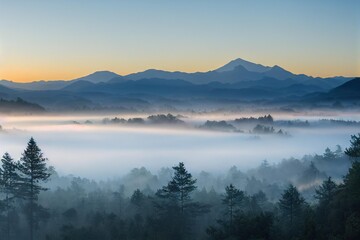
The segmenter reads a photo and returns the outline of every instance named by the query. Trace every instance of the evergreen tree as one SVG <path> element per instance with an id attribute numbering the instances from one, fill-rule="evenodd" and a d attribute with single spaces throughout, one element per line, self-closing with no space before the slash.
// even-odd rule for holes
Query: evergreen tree
<path id="1" fill-rule="evenodd" d="M 336 159 L 336 155 L 334 151 L 333 153 L 330 149 L 331 148 L 326 148 L 324 154 L 323 153 L 323 158 L 327 161 L 334 161 Z"/>
<path id="2" fill-rule="evenodd" d="M 334 197 L 336 193 L 337 187 L 336 183 L 332 181 L 332 180 L 330 176 L 327 180 L 325 180 L 319 188 L 315 189 L 315 193 L 316 193 L 314 197 L 320 201 L 318 202 L 322 205 L 323 205 L 327 206 Z"/>
<path id="3" fill-rule="evenodd" d="M 338 145 L 337 144 L 336 149 L 334 152 L 337 158 L 342 157 L 342 156 L 344 153 L 340 145 Z"/>
<path id="4" fill-rule="evenodd" d="M 145 198 L 145 195 L 138 189 L 136 189 L 132 195 L 130 199 L 130 202 L 135 205 L 135 206 L 140 207 Z"/>
<path id="5" fill-rule="evenodd" d="M 222 201 L 227 207 L 228 211 L 227 210 L 227 214 L 229 217 L 229 224 L 231 230 L 232 228 L 234 213 L 236 210 L 240 205 L 244 198 L 244 193 L 238 189 L 236 188 L 231 184 L 228 186 L 226 186 L 225 190 L 226 192 L 224 197 Z"/>
<path id="6" fill-rule="evenodd" d="M 360 162 L 353 162 L 352 166 L 349 170 L 348 174 L 344 177 L 344 189 L 347 196 L 348 197 L 347 202 L 352 212 L 356 212 L 360 215 Z"/>
<path id="7" fill-rule="evenodd" d="M 290 231 L 292 228 L 294 223 L 295 217 L 299 216 L 303 203 L 304 205 L 304 200 L 301 196 L 296 187 L 292 185 L 290 185 L 284 192 L 282 195 L 281 199 L 279 201 L 279 206 L 282 214 L 285 218 L 285 219 L 289 221 L 290 227 L 289 225 Z"/>
<path id="8" fill-rule="evenodd" d="M 164 239 L 188 239 L 191 234 L 190 231 L 195 227 L 191 223 L 192 218 L 208 211 L 209 207 L 208 205 L 198 203 L 193 201 L 191 195 L 197 187 L 195 185 L 196 181 L 186 169 L 184 163 L 180 162 L 178 166 L 173 167 L 174 171 L 174 175 L 167 185 L 157 191 L 156 196 L 162 201 L 156 203 L 156 207 L 160 210 L 160 215 L 157 224 L 163 226 L 155 231 L 164 233 Z"/>
<path id="9" fill-rule="evenodd" d="M 191 204 L 191 193 L 197 188 L 195 185 L 197 179 L 193 179 L 191 174 L 185 169 L 184 163 L 180 162 L 178 166 L 172 167 L 175 171 L 171 181 L 165 186 L 156 193 L 161 198 L 170 200 L 172 205 L 178 206 L 180 209 L 180 213 L 184 213 Z"/>
<path id="10" fill-rule="evenodd" d="M 5 196 L 4 205 L 6 212 L 6 233 L 7 239 L 10 239 L 10 226 L 11 228 L 10 212 L 13 207 L 13 201 L 16 197 L 18 192 L 19 182 L 18 167 L 14 160 L 12 158 L 8 153 L 5 153 L 1 159 L 2 165 L 0 169 L 0 182 L 1 192 L 3 192 Z"/>
<path id="11" fill-rule="evenodd" d="M 31 138 L 28 143 L 27 147 L 24 151 L 21 158 L 19 163 L 20 177 L 20 183 L 21 197 L 26 200 L 28 200 L 27 208 L 28 212 L 27 217 L 28 217 L 30 232 L 30 240 L 33 240 L 34 232 L 34 225 L 35 221 L 34 214 L 39 207 L 37 204 L 38 196 L 41 191 L 46 191 L 47 188 L 42 187 L 41 183 L 46 181 L 50 176 L 46 163 L 47 159 L 43 157 L 43 153 L 33 138 Z"/>
<path id="12" fill-rule="evenodd" d="M 351 140 L 350 141 L 351 145 L 350 147 L 345 149 L 345 154 L 352 158 L 360 158 L 360 134 L 359 132 L 358 136 L 354 135 L 351 136 Z"/>
<path id="13" fill-rule="evenodd" d="M 329 179 L 323 181 L 322 185 L 315 189 L 315 193 L 314 197 L 319 200 L 316 210 L 316 222 L 318 226 L 317 230 L 320 234 L 318 235 L 330 238 L 329 234 L 334 228 L 334 224 L 333 220 L 329 219 L 330 216 L 334 216 L 337 211 L 334 206 L 333 200 L 337 197 L 338 191 L 338 187 L 335 182 L 332 181 L 331 177 L 327 178 Z"/>
<path id="14" fill-rule="evenodd" d="M 309 183 L 313 182 L 320 176 L 320 172 L 316 166 L 315 165 L 313 161 L 311 161 L 309 167 L 306 168 L 303 173 L 301 178 L 302 182 Z"/>
<path id="15" fill-rule="evenodd" d="M 344 190 L 347 197 L 348 210 L 351 214 L 346 221 L 346 232 L 345 237 L 349 239 L 359 239 L 360 237 L 360 176 L 360 161 L 354 161 L 348 173 L 344 178 Z M 360 133 L 357 137 L 356 135 L 351 136 L 351 146 L 345 150 L 345 154 L 352 158 L 359 159 L 360 157 Z"/>

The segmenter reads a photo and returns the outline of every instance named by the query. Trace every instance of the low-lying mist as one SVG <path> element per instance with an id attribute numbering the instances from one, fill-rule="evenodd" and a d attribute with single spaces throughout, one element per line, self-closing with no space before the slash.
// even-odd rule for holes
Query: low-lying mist
<path id="1" fill-rule="evenodd" d="M 300 127 L 282 128 L 290 135 L 285 137 L 274 134 L 251 134 L 245 130 L 244 133 L 203 130 L 195 127 L 208 120 L 235 119 L 233 115 L 225 114 L 182 116 L 182 120 L 187 124 L 179 126 L 158 125 L 127 125 L 103 124 L 103 119 L 109 116 L 42 116 L 2 117 L 0 123 L 3 128 L 0 138 L 1 151 L 10 153 L 15 159 L 19 158 L 29 138 L 33 136 L 49 160 L 49 164 L 55 167 L 58 172 L 64 175 L 71 174 L 92 179 L 106 179 L 126 175 L 132 168 L 144 167 L 155 173 L 164 167 L 169 167 L 183 161 L 191 171 L 196 172 L 206 171 L 215 174 L 222 174 L 234 165 L 243 171 L 259 166 L 265 160 L 272 164 L 289 157 L 300 158 L 307 154 L 322 153 L 327 147 L 334 148 L 338 145 L 345 148 L 349 142 L 349 136 L 356 133 L 356 127 L 327 125 L 312 127 Z M 298 115 L 281 115 L 273 117 L 277 120 L 297 119 L 313 121 L 325 118 L 322 116 Z M 356 119 L 356 116 L 346 115 L 347 119 Z M 129 118 L 134 116 L 128 115 L 119 117 Z M 341 115 L 335 119 L 345 119 Z M 133 115 L 137 117 L 145 117 L 142 115 Z"/>
<path id="2" fill-rule="evenodd" d="M 0 176 L 1 180 L 0 203 L 0 237 L 5 236 L 9 239 L 26 239 L 29 234 L 36 239 L 112 239 L 236 239 L 225 235 L 233 235 L 231 225 L 239 229 L 233 234 L 245 239 L 294 239 L 301 235 L 308 236 L 308 229 L 317 230 L 311 236 L 325 236 L 320 239 L 330 239 L 328 232 L 336 236 L 348 236 L 348 223 L 352 220 L 358 205 L 359 158 L 357 151 L 360 141 L 358 116 L 344 115 L 290 115 L 267 114 L 245 115 L 229 113 L 207 114 L 200 113 L 176 114 L 146 114 L 100 116 L 78 115 L 69 115 L 0 117 L 0 149 L 4 154 L 1 160 Z M 343 229 L 321 232 L 329 222 L 335 222 Z M 293 233 L 292 223 L 296 226 L 297 232 Z M 338 213 L 346 217 L 341 220 Z M 42 190 L 34 193 L 33 188 Z"/>

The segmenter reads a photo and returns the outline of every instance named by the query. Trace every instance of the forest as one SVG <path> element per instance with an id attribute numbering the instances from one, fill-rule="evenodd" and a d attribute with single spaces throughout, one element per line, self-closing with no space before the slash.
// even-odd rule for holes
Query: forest
<path id="1" fill-rule="evenodd" d="M 1 239 L 44 239 L 83 240 L 102 239 L 106 240 L 127 239 L 288 239 L 360 239 L 360 134 L 351 136 L 349 147 L 343 151 L 339 146 L 333 151 L 327 148 L 322 155 L 306 155 L 301 159 L 286 159 L 276 165 L 272 165 L 265 161 L 260 166 L 245 173 L 234 167 L 230 168 L 226 176 L 217 177 L 205 172 L 200 172 L 196 177 L 187 170 L 185 165 L 181 162 L 171 168 L 163 168 L 156 176 L 144 168 L 137 168 L 121 179 L 98 181 L 72 176 L 60 176 L 53 167 L 48 165 L 48 161 L 34 139 L 30 139 L 19 161 L 14 160 L 8 152 L 1 158 L 0 177 L 1 196 L 0 209 Z"/>

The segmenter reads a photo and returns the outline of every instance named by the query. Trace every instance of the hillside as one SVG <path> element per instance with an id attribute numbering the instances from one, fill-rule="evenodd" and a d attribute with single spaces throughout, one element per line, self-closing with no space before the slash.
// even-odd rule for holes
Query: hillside
<path id="1" fill-rule="evenodd" d="M 11 113 L 35 113 L 44 112 L 45 110 L 43 107 L 37 104 L 32 103 L 22 100 L 24 99 L 18 98 L 15 100 L 10 100 L 0 99 L 0 112 Z"/>

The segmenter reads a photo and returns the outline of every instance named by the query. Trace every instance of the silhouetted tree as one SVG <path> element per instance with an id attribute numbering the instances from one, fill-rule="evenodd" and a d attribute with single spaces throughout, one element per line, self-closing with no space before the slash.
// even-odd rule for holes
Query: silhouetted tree
<path id="1" fill-rule="evenodd" d="M 328 161 L 332 161 L 335 160 L 336 156 L 336 155 L 333 151 L 332 152 L 330 148 L 326 148 L 324 154 L 323 153 L 323 158 Z"/>
<path id="2" fill-rule="evenodd" d="M 291 234 L 294 224 L 294 222 L 295 218 L 299 216 L 301 212 L 303 204 L 304 204 L 304 200 L 300 194 L 295 186 L 291 185 L 284 191 L 284 192 L 278 204 L 282 215 L 287 223 L 288 224 L 290 225 L 287 226 Z"/>
<path id="3" fill-rule="evenodd" d="M 240 205 L 244 198 L 244 193 L 238 189 L 236 188 L 231 184 L 228 186 L 226 186 L 225 190 L 226 192 L 224 198 L 222 199 L 223 205 L 224 203 L 227 207 L 227 214 L 229 217 L 229 225 L 231 231 L 233 225 L 233 221 L 234 213 Z"/>
<path id="4" fill-rule="evenodd" d="M 133 204 L 138 207 L 140 207 L 145 198 L 145 195 L 138 189 L 136 189 L 132 195 L 130 200 L 132 204 Z"/>
<path id="5" fill-rule="evenodd" d="M 47 159 L 43 157 L 43 153 L 33 138 L 31 138 L 28 143 L 27 147 L 24 151 L 20 160 L 19 166 L 20 174 L 20 183 L 21 197 L 29 201 L 27 207 L 28 210 L 27 215 L 29 223 L 30 233 L 30 239 L 33 240 L 34 234 L 34 225 L 35 221 L 34 216 L 34 211 L 40 207 L 37 204 L 38 196 L 40 192 L 48 189 L 42 186 L 41 183 L 46 181 L 50 176 L 47 169 L 46 164 Z"/>
<path id="6" fill-rule="evenodd" d="M 338 145 L 337 144 L 336 149 L 334 152 L 336 156 L 337 157 L 339 157 L 337 158 L 341 157 L 344 153 L 340 145 Z"/>
<path id="7" fill-rule="evenodd" d="M 309 183 L 313 182 L 318 178 L 320 177 L 320 172 L 316 166 L 315 165 L 313 161 L 311 161 L 309 166 L 306 168 L 302 174 L 301 178 L 301 182 L 305 183 Z"/>
<path id="8" fill-rule="evenodd" d="M 347 239 L 360 239 L 360 162 L 356 161 L 357 162 L 353 162 L 352 166 L 349 170 L 348 174 L 344 178 L 344 193 L 343 198 L 344 196 L 343 203 L 347 204 L 346 211 L 349 215 L 346 220 L 346 231 Z"/>
<path id="9" fill-rule="evenodd" d="M 174 175 L 167 185 L 156 192 L 157 197 L 163 201 L 156 205 L 158 209 L 162 210 L 165 214 L 164 218 L 162 219 L 164 224 L 168 224 L 168 230 L 170 234 L 167 238 L 185 239 L 191 227 L 190 218 L 208 212 L 209 206 L 193 201 L 191 195 L 197 187 L 195 185 L 196 181 L 186 169 L 184 163 L 180 162 L 178 166 L 173 167 L 174 171 Z"/>
<path id="10" fill-rule="evenodd" d="M 206 231 L 210 239 L 219 240 L 247 239 L 273 239 L 271 236 L 271 232 L 273 225 L 273 213 L 264 213 L 262 212 L 258 214 L 247 214 L 242 212 L 237 214 L 234 218 L 234 228 L 231 232 L 227 231 L 226 225 L 223 221 L 218 221 L 221 227 L 215 228 L 217 227 L 210 226 Z"/>
<path id="11" fill-rule="evenodd" d="M 6 222 L 7 222 L 6 227 L 6 238 L 10 240 L 10 229 L 11 225 L 10 218 L 10 212 L 13 207 L 12 203 L 16 196 L 17 196 L 19 184 L 18 166 L 12 158 L 8 153 L 5 153 L 1 159 L 2 165 L 0 168 L 0 189 L 5 195 L 4 205 L 7 217 Z"/>
<path id="12" fill-rule="evenodd" d="M 358 136 L 354 135 L 351 136 L 351 140 L 350 141 L 351 145 L 350 147 L 345 149 L 345 154 L 352 158 L 360 158 L 360 134 L 359 132 Z"/>
<path id="13" fill-rule="evenodd" d="M 330 176 L 327 180 L 323 181 L 322 185 L 315 189 L 315 193 L 314 197 L 318 200 L 318 204 L 316 208 L 316 222 L 318 226 L 318 230 L 321 236 L 326 236 L 324 237 L 329 238 L 329 233 L 332 229 L 333 221 L 329 219 L 329 215 L 334 215 L 334 207 L 332 203 L 335 198 L 338 191 L 338 186 L 332 180 Z"/>
<path id="14" fill-rule="evenodd" d="M 185 169 L 184 163 L 180 162 L 178 166 L 173 167 L 174 171 L 174 175 L 169 183 L 156 193 L 159 197 L 164 198 L 170 200 L 172 204 L 178 205 L 182 214 L 191 204 L 191 198 L 190 194 L 197 188 L 195 185 L 197 179 L 193 179 L 191 174 Z"/>
<path id="15" fill-rule="evenodd" d="M 329 178 L 323 182 L 321 186 L 320 186 L 315 190 L 315 194 L 316 193 L 314 197 L 319 200 L 319 203 L 327 206 L 334 197 L 336 193 L 337 186 L 335 182 L 332 181 L 331 177 L 327 177 Z"/>

